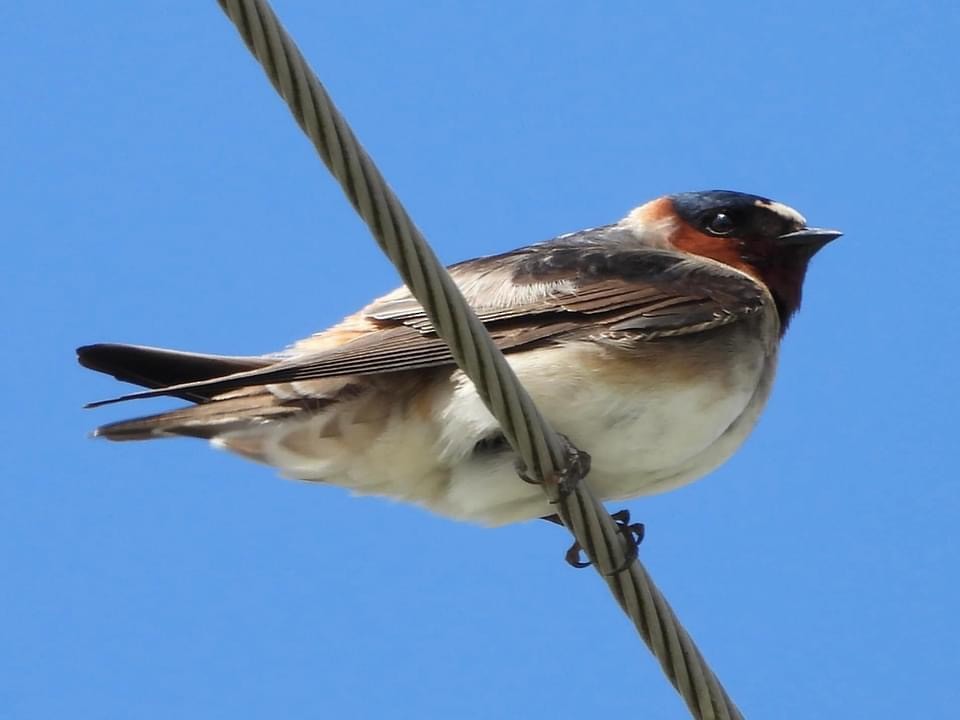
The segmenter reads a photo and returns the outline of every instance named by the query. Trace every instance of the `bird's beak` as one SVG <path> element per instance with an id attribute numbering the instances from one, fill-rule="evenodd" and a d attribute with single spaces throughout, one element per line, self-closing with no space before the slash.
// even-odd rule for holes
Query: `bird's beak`
<path id="1" fill-rule="evenodd" d="M 788 233 L 779 236 L 779 241 L 787 245 L 806 246 L 818 249 L 842 235 L 841 231 L 831 229 L 815 228 L 803 228 L 803 229 Z"/>

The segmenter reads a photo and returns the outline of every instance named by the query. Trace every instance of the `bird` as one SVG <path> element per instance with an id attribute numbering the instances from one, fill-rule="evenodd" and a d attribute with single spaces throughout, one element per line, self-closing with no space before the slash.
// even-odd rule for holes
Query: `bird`
<path id="1" fill-rule="evenodd" d="M 633 209 L 618 222 L 567 234 L 507 252 L 450 265 L 450 274 L 549 423 L 592 459 L 586 483 L 602 501 L 620 501 L 674 489 L 704 476 L 728 460 L 753 429 L 772 390 L 780 342 L 799 306 L 810 258 L 842 232 L 809 226 L 799 211 L 764 197 L 726 189 L 668 194 Z M 103 425 L 93 435 L 118 441 L 184 436 L 205 439 L 217 447 L 275 468 L 285 477 L 344 487 L 356 494 L 380 496 L 416 505 L 450 518 L 490 526 L 551 517 L 555 511 L 540 488 L 518 480 L 516 455 L 416 299 L 402 286 L 329 328 L 263 357 L 212 355 L 134 345 L 101 343 L 76 349 L 81 365 L 147 389 L 91 404 L 87 407 L 158 396 L 177 397 L 192 404 L 178 409 Z"/>

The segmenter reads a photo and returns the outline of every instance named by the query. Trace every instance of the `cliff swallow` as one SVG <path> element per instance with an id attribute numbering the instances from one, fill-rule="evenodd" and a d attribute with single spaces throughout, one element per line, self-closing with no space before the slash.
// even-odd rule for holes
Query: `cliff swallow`
<path id="1" fill-rule="evenodd" d="M 587 483 L 602 500 L 619 500 L 669 490 L 703 476 L 730 457 L 754 426 L 771 390 L 780 340 L 799 305 L 804 277 L 811 257 L 840 232 L 809 227 L 798 211 L 765 198 L 727 190 L 668 195 L 638 207 L 617 223 L 564 235 L 506 253 L 462 262 L 449 268 L 453 277 L 550 423 L 593 459 Z M 180 409 L 102 426 L 94 434 L 114 441 L 178 436 L 205 438 L 216 446 L 279 469 L 284 476 L 342 486 L 360 494 L 378 495 L 414 503 L 451 518 L 495 525 L 550 515 L 553 511 L 540 489 L 518 480 L 513 451 L 415 299 L 402 287 L 328 329 L 298 342 L 281 353 L 255 357 L 206 355 L 131 345 L 99 344 L 78 348 L 81 365 L 151 389 L 92 405 L 155 396 L 176 396 L 195 404 Z"/>

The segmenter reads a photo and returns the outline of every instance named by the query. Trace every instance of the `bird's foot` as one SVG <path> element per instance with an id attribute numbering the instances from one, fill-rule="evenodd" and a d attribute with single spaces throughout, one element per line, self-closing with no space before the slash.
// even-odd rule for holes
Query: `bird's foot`
<path id="1" fill-rule="evenodd" d="M 618 567 L 606 574 L 615 575 L 627 569 L 638 558 L 639 546 L 645 535 L 645 525 L 640 522 L 632 523 L 629 510 L 625 508 L 612 514 L 612 518 L 616 523 L 626 546 L 624 561 Z"/>
<path id="2" fill-rule="evenodd" d="M 624 561 L 607 575 L 614 575 L 627 569 L 638 556 L 639 545 L 643 540 L 645 532 L 645 527 L 643 523 L 631 523 L 629 510 L 623 509 L 611 515 L 626 543 L 626 551 Z M 582 568 L 589 567 L 593 562 L 581 559 L 583 550 L 578 541 L 575 541 L 565 554 L 565 561 L 574 568 Z M 557 524 L 562 524 L 559 518 L 555 515 L 543 518 Z"/>
<path id="3" fill-rule="evenodd" d="M 576 449 L 567 436 L 561 435 L 566 456 L 566 462 L 563 468 L 556 473 L 555 480 L 560 498 L 565 498 L 576 488 L 578 484 L 589 472 L 591 465 L 591 457 L 587 452 Z M 541 484 L 540 480 L 530 474 L 526 465 L 519 457 L 515 462 L 515 470 L 522 480 L 531 484 Z"/>

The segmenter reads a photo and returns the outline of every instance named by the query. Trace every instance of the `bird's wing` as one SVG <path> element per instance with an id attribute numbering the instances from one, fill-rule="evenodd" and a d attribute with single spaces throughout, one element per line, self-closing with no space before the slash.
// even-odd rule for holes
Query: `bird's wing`
<path id="1" fill-rule="evenodd" d="M 679 253 L 639 247 L 613 249 L 601 246 L 542 244 L 498 256 L 470 261 L 451 267 L 451 274 L 500 349 L 509 354 L 563 338 L 630 338 L 642 343 L 662 337 L 704 332 L 735 321 L 761 308 L 768 296 L 763 286 L 741 273 Z M 453 364 L 453 358 L 418 302 L 403 288 L 380 299 L 334 328 L 295 344 L 281 360 L 262 368 L 127 395 L 92 405 L 153 396 L 190 393 L 208 396 L 240 387 L 417 369 Z"/>

